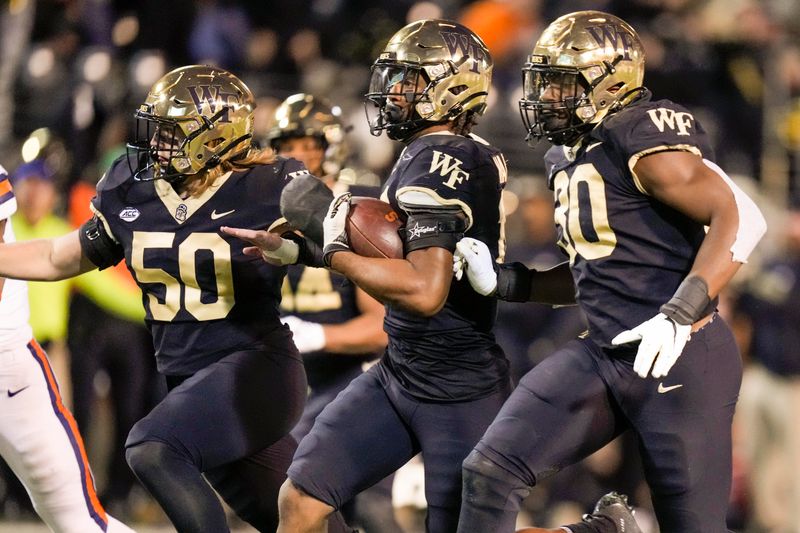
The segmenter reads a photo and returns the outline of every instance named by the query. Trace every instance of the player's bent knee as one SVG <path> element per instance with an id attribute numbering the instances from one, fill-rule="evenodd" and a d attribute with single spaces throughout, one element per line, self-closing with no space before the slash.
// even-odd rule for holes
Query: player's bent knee
<path id="1" fill-rule="evenodd" d="M 164 458 L 166 445 L 162 443 L 153 441 L 146 441 L 126 448 L 126 460 L 130 468 L 139 479 L 146 479 L 154 472 L 158 472 L 164 468 Z"/>
<path id="2" fill-rule="evenodd" d="M 290 480 L 292 479 L 287 479 L 282 485 L 279 493 L 278 504 L 280 517 L 282 525 L 298 523 L 309 524 L 322 523 L 335 510 L 331 506 L 308 494 Z"/>
<path id="3" fill-rule="evenodd" d="M 521 502 L 530 492 L 531 487 L 522 480 L 487 457 L 474 449 L 462 463 L 463 487 L 463 499 L 484 508 L 509 510 L 518 509 Z"/>

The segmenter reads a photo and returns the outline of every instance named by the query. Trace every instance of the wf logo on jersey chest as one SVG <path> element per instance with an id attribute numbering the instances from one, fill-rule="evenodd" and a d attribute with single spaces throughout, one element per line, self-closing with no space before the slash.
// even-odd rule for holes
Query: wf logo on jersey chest
<path id="1" fill-rule="evenodd" d="M 674 110 L 665 108 L 656 108 L 658 109 L 648 110 L 648 114 L 655 125 L 662 134 L 665 130 L 665 127 L 677 132 L 679 136 L 690 136 L 689 130 L 693 127 L 693 123 L 694 119 L 693 115 L 687 112 L 678 112 Z"/>
<path id="2" fill-rule="evenodd" d="M 457 185 L 469 179 L 469 173 L 461 169 L 462 161 L 447 154 L 434 150 L 431 165 L 429 171 L 431 174 L 438 173 L 443 177 L 448 178 L 442 183 L 446 186 L 455 190 Z"/>

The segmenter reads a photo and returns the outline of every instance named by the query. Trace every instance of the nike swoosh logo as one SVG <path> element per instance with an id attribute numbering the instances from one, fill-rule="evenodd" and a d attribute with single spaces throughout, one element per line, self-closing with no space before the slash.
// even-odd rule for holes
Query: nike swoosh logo
<path id="1" fill-rule="evenodd" d="M 659 394 L 667 393 L 668 392 L 681 387 L 684 385 L 680 384 L 666 387 L 661 383 L 660 382 L 657 390 Z"/>
<path id="2" fill-rule="evenodd" d="M 29 387 L 30 386 L 26 386 L 14 391 L 9 390 L 7 391 L 8 397 L 13 397 L 15 396 Z"/>
<path id="3" fill-rule="evenodd" d="M 232 210 L 220 213 L 217 213 L 214 209 L 211 214 L 211 219 L 214 220 L 218 219 L 232 213 L 236 211 L 236 209 L 232 209 Z"/>

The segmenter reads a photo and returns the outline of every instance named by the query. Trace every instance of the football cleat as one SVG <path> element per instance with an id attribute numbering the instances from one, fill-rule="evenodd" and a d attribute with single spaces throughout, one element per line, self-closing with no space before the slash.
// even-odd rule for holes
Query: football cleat
<path id="1" fill-rule="evenodd" d="M 615 527 L 615 531 L 619 533 L 642 533 L 633 515 L 633 509 L 628 503 L 627 496 L 614 492 L 610 492 L 600 498 L 591 514 L 585 514 L 582 521 L 589 524 L 612 521 Z"/>

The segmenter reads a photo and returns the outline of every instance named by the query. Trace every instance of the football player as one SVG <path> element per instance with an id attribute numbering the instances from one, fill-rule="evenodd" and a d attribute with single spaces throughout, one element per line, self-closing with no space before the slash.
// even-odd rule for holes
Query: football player
<path id="1" fill-rule="evenodd" d="M 288 267 L 288 274 L 283 283 L 281 306 L 284 315 L 282 319 L 292 330 L 294 341 L 303 357 L 309 385 L 309 394 L 303 416 L 291 433 L 298 442 L 309 432 L 317 416 L 353 379 L 362 373 L 362 367 L 375 360 L 386 346 L 387 337 L 383 329 L 384 310 L 382 305 L 335 271 L 297 264 Z M 349 191 L 357 196 L 378 196 L 378 187 L 351 185 L 336 180 L 347 159 L 346 132 L 340 109 L 313 95 L 300 93 L 290 96 L 278 106 L 267 134 L 270 146 L 278 155 L 299 160 L 315 176 L 319 176 L 327 186 L 339 192 Z M 391 496 L 393 475 L 358 495 L 344 507 L 343 513 L 347 522 L 368 532 L 392 533 L 401 531 L 394 518 Z"/>
<path id="2" fill-rule="evenodd" d="M 325 518 L 365 488 L 386 477 L 421 451 L 425 465 L 425 490 L 428 506 L 427 531 L 454 532 L 460 506 L 461 464 L 510 392 L 507 361 L 491 332 L 497 303 L 476 293 L 464 282 L 451 283 L 451 264 L 456 242 L 464 233 L 490 242 L 493 257 L 502 257 L 504 236 L 500 194 L 507 176 L 503 155 L 470 131 L 485 109 L 493 62 L 484 44 L 472 31 L 456 23 L 442 20 L 422 20 L 410 24 L 394 34 L 374 64 L 366 105 L 375 112 L 369 121 L 373 134 L 385 133 L 406 145 L 383 190 L 382 198 L 405 218 L 405 259 L 371 259 L 351 253 L 343 226 L 349 207 L 349 192 L 336 198 L 324 223 L 326 264 L 354 281 L 362 289 L 385 305 L 389 346 L 382 360 L 356 379 L 320 415 L 296 453 L 280 498 L 281 518 L 280 532 L 322 531 Z"/>
<path id="3" fill-rule="evenodd" d="M 126 444 L 126 457 L 132 470 L 165 510 L 178 532 L 228 532 L 224 510 L 214 488 L 242 518 L 261 531 L 274 531 L 277 526 L 277 493 L 297 443 L 289 433 L 300 417 L 305 402 L 306 377 L 289 329 L 279 321 L 280 289 L 286 270 L 242 254 L 243 242 L 218 232 L 221 222 L 248 228 L 266 228 L 279 217 L 279 194 L 291 176 L 307 172 L 300 163 L 257 151 L 251 143 L 254 99 L 246 85 L 229 72 L 209 66 L 191 65 L 170 71 L 154 85 L 136 113 L 138 136 L 129 146 L 129 153 L 115 161 L 98 184 L 92 206 L 95 216 L 76 231 L 58 238 L 0 246 L 0 276 L 41 280 L 62 279 L 124 260 L 142 291 L 147 324 L 152 333 L 159 373 L 164 374 L 169 391 L 164 400 L 132 428 Z"/>
<path id="4" fill-rule="evenodd" d="M 638 34 L 620 18 L 596 11 L 581 11 L 558 18 L 544 30 L 523 68 L 523 97 L 519 105 L 530 140 L 545 138 L 554 145 L 546 155 L 548 183 L 554 192 L 559 243 L 570 260 L 548 271 L 536 272 L 519 264 L 501 265 L 495 273 L 491 241 L 463 240 L 458 245 L 456 271 L 467 261 L 466 274 L 478 292 L 508 300 L 580 305 L 588 318 L 589 334 L 566 345 L 528 372 L 464 464 L 464 494 L 458 533 L 512 532 L 520 502 L 540 479 L 591 454 L 625 430 L 633 430 L 637 436 L 660 530 L 667 533 L 719 533 L 727 531 L 725 519 L 731 483 L 731 424 L 742 374 L 741 361 L 730 329 L 715 311 L 716 297 L 746 259 L 767 228 L 756 206 L 715 163 L 706 133 L 690 111 L 668 100 L 653 100 L 643 85 L 644 51 Z M 572 533 L 611 531 L 599 523 L 567 526 Z"/>
<path id="5" fill-rule="evenodd" d="M 46 354 L 33 337 L 28 321 L 29 313 L 27 286 L 24 281 L 0 279 L 0 383 L 0 454 L 25 486 L 36 511 L 52 531 L 59 533 L 120 533 L 133 531 L 107 514 L 99 501 L 82 439 L 73 416 L 63 403 L 56 378 Z M 10 217 L 17 209 L 17 203 L 5 169 L 0 166 L 0 243 L 13 243 L 15 239 Z"/>

